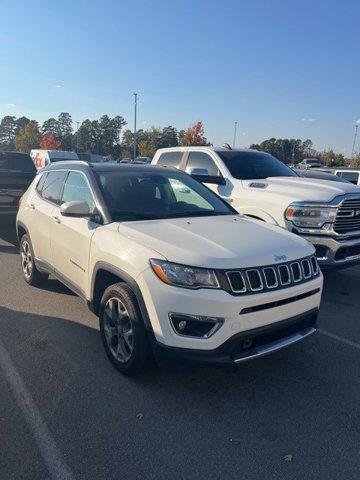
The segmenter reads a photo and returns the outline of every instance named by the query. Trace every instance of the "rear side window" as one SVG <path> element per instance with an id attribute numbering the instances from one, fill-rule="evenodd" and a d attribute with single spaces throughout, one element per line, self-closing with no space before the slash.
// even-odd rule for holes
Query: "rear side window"
<path id="1" fill-rule="evenodd" d="M 0 152 L 0 170 L 7 170 L 18 171 L 26 173 L 35 173 L 36 171 L 35 167 L 32 160 L 30 156 L 26 154 L 9 152 Z"/>
<path id="2" fill-rule="evenodd" d="M 157 163 L 159 165 L 169 166 L 179 168 L 181 161 L 183 153 L 184 152 L 178 152 L 174 151 L 172 152 L 166 152 L 161 154 Z"/>
<path id="3" fill-rule="evenodd" d="M 187 173 L 190 173 L 191 169 L 198 168 L 205 169 L 208 171 L 208 175 L 213 176 L 219 176 L 220 174 L 219 170 L 214 161 L 207 153 L 194 151 L 190 152 L 187 163 L 186 170 Z"/>
<path id="4" fill-rule="evenodd" d="M 49 172 L 42 188 L 41 194 L 43 198 L 51 202 L 55 203 L 59 203 L 59 200 L 61 192 L 66 175 L 67 171 L 58 171 L 54 172 Z"/>

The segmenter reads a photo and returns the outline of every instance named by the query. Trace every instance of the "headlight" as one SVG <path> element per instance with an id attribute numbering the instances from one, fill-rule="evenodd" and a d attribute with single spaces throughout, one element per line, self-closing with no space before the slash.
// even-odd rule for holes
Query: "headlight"
<path id="1" fill-rule="evenodd" d="M 288 207 L 285 212 L 285 218 L 290 221 L 295 225 L 299 227 L 310 228 L 321 228 L 324 224 L 329 223 L 334 223 L 336 216 L 336 208 L 332 207 L 312 206 L 305 206 L 297 205 L 293 204 Z"/>
<path id="2" fill-rule="evenodd" d="M 154 272 L 160 280 L 167 284 L 177 286 L 195 289 L 198 288 L 220 288 L 215 272 L 212 270 L 186 266 L 161 260 L 151 259 L 150 264 Z"/>

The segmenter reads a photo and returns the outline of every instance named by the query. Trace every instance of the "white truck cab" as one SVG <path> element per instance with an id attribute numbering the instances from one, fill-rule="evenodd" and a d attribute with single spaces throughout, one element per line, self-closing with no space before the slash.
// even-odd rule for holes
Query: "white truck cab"
<path id="1" fill-rule="evenodd" d="M 228 147 L 205 147 L 177 147 L 158 150 L 153 159 L 152 164 L 174 167 L 185 171 L 199 180 L 228 202 L 238 211 L 249 216 L 286 229 L 305 238 L 315 246 L 318 261 L 322 267 L 342 267 L 360 263 L 360 190 L 350 183 L 335 182 L 319 179 L 302 177 L 270 154 L 253 150 L 232 149 Z"/>

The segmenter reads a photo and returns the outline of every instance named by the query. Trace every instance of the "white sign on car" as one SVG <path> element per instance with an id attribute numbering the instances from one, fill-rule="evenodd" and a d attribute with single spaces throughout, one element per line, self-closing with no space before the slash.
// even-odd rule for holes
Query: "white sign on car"
<path id="1" fill-rule="evenodd" d="M 37 170 L 38 170 L 54 162 L 72 160 L 79 160 L 77 153 L 69 151 L 36 149 L 32 149 L 30 153 L 32 159 Z"/>

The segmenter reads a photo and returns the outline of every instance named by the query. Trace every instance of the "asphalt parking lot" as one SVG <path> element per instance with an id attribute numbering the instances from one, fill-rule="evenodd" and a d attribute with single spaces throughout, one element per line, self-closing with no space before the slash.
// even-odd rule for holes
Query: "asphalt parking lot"
<path id="1" fill-rule="evenodd" d="M 0 231 L 0 480 L 75 479 L 250 479 L 360 479 L 360 266 L 327 275 L 318 333 L 307 341 L 272 356 L 242 365 L 235 369 L 221 369 L 196 366 L 157 368 L 134 378 L 127 378 L 115 371 L 105 357 L 98 332 L 97 320 L 82 301 L 55 280 L 51 280 L 43 291 L 27 286 L 22 279 L 15 235 L 12 228 L 1 226 Z"/>

